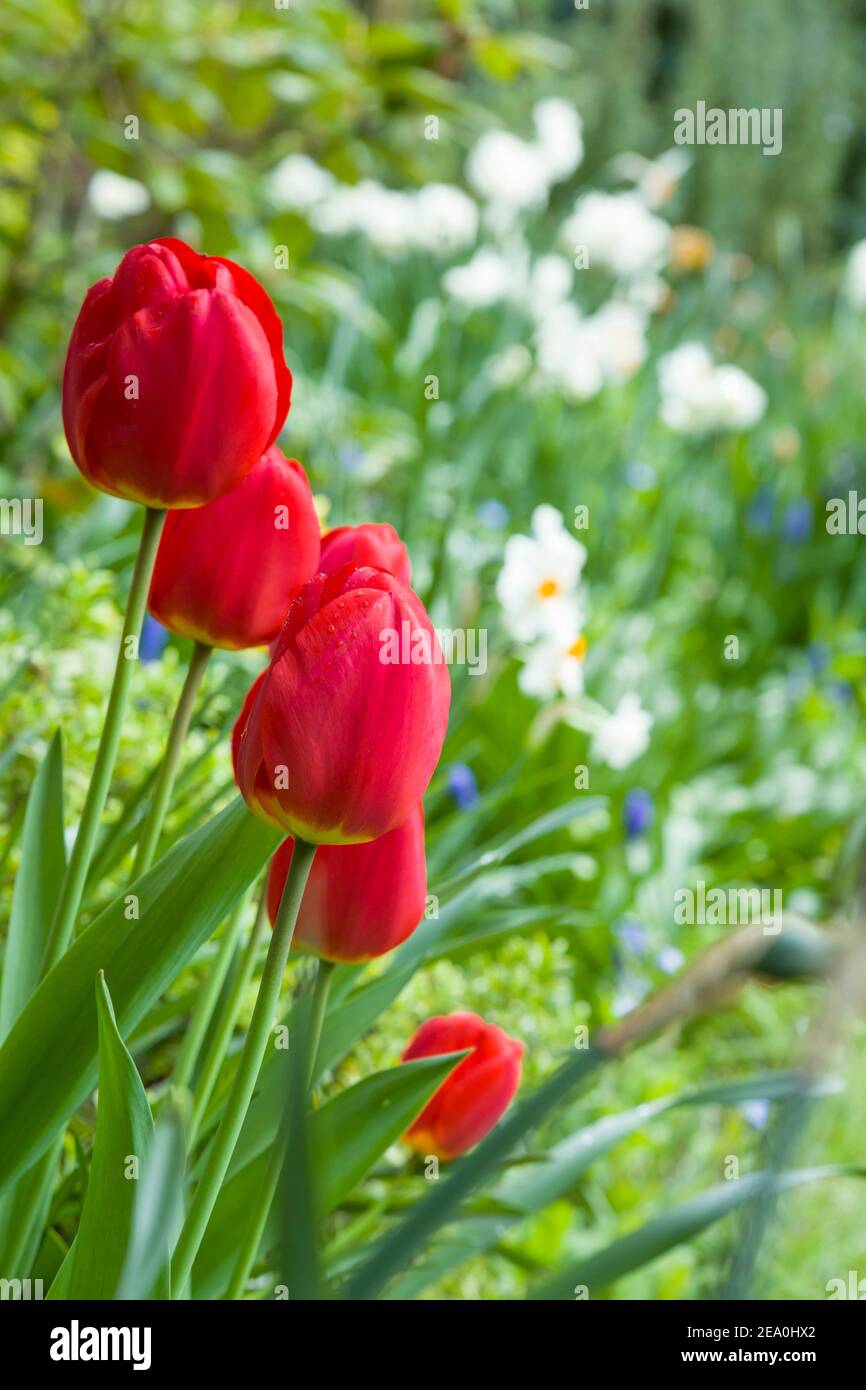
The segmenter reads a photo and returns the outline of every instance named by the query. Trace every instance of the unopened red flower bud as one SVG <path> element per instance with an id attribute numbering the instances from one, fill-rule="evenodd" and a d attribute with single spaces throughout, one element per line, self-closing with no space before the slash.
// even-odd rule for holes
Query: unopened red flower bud
<path id="1" fill-rule="evenodd" d="M 89 289 L 71 335 L 63 381 L 63 420 L 70 451 L 83 476 L 103 491 L 157 508 L 183 508 L 203 505 L 237 485 L 275 439 L 289 410 L 292 379 L 283 357 L 281 324 L 269 296 L 252 275 L 229 260 L 200 255 L 178 239 L 162 239 L 130 249 L 114 274 Z"/>
<path id="2" fill-rule="evenodd" d="M 402 825 L 379 838 L 361 844 L 325 845 L 318 848 L 306 886 L 292 941 L 296 948 L 335 962 L 360 963 L 384 954 L 403 942 L 415 930 L 424 913 L 427 887 L 423 811 L 419 805 Z M 267 904 L 272 925 L 276 918 L 294 848 L 294 839 L 288 838 L 274 855 L 268 873 Z"/>
<path id="3" fill-rule="evenodd" d="M 381 570 L 347 566 L 331 575 L 318 574 L 299 590 L 272 651 L 271 662 L 248 695 L 233 738 L 235 776 L 244 798 L 255 813 L 309 843 L 342 844 L 369 841 L 403 824 L 420 801 L 438 761 L 446 731 L 450 698 L 450 679 L 439 642 L 423 604 L 411 590 Z"/>
<path id="4" fill-rule="evenodd" d="M 508 1106 L 519 1086 L 524 1046 L 496 1025 L 488 1023 L 474 1013 L 458 1012 L 429 1019 L 419 1028 L 402 1054 L 402 1061 L 472 1049 L 441 1085 L 404 1136 L 404 1140 L 418 1153 L 448 1159 L 461 1155 L 482 1140 L 498 1121 Z"/>
<path id="5" fill-rule="evenodd" d="M 167 518 L 157 555 L 148 604 L 153 617 L 176 633 L 216 647 L 239 649 L 267 644 L 277 636 L 296 590 L 316 572 L 320 545 L 319 526 L 306 473 L 296 460 L 287 460 L 276 445 L 271 447 L 235 489 L 200 508 L 171 512 Z"/>
<path id="6" fill-rule="evenodd" d="M 380 524 L 367 523 L 357 526 L 344 526 L 333 529 L 323 536 L 319 569 L 328 574 L 349 563 L 359 566 L 370 566 L 386 570 L 407 585 L 411 583 L 411 564 L 407 549 L 392 526 L 386 523 Z"/>

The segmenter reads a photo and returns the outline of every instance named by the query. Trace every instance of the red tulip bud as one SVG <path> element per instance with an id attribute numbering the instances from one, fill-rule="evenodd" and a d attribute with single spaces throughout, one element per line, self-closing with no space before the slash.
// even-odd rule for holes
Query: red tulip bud
<path id="1" fill-rule="evenodd" d="M 422 603 L 413 592 L 384 571 L 346 566 L 332 575 L 319 574 L 305 584 L 294 599 L 267 668 L 248 695 L 233 738 L 235 776 L 244 798 L 255 813 L 307 842 L 342 844 L 373 840 L 405 822 L 420 801 L 438 760 L 446 731 L 451 685 L 439 642 Z"/>
<path id="2" fill-rule="evenodd" d="M 269 296 L 253 276 L 231 261 L 199 255 L 178 239 L 164 239 L 130 249 L 112 278 L 100 281 L 88 291 L 73 330 L 66 361 L 63 388 L 63 419 L 70 450 L 79 469 L 92 484 L 109 493 L 158 508 L 196 507 L 215 499 L 239 483 L 275 439 L 289 410 L 292 379 L 283 357 L 281 324 Z"/>
<path id="3" fill-rule="evenodd" d="M 442 1084 L 404 1136 L 404 1140 L 418 1153 L 448 1159 L 461 1155 L 483 1139 L 499 1120 L 515 1094 L 519 1085 L 524 1045 L 506 1034 L 502 1029 L 468 1011 L 428 1019 L 415 1034 L 402 1055 L 403 1061 L 472 1048 L 472 1052 L 464 1058 Z"/>
<path id="4" fill-rule="evenodd" d="M 294 933 L 294 946 L 332 961 L 357 964 L 385 954 L 402 942 L 415 930 L 423 914 L 426 900 L 426 870 L 423 811 L 419 805 L 402 825 L 377 839 L 362 844 L 322 845 L 318 850 L 308 879 Z M 285 840 L 271 861 L 267 886 L 267 906 L 272 925 L 276 918 L 294 848 L 293 838 Z"/>
<path id="5" fill-rule="evenodd" d="M 319 526 L 306 473 L 296 460 L 286 460 L 278 447 L 273 445 L 236 488 L 202 507 L 169 513 L 156 558 L 148 605 L 153 616 L 172 631 L 216 647 L 243 648 L 267 644 L 277 636 L 296 590 L 316 572 L 320 543 Z"/>
<path id="6" fill-rule="evenodd" d="M 345 526 L 336 528 L 327 533 L 323 539 L 319 567 L 322 572 L 331 573 L 342 566 L 350 563 L 359 566 L 370 566 L 385 570 L 407 585 L 411 583 L 411 564 L 407 549 L 392 526 L 386 524 L 365 524 L 355 527 Z"/>

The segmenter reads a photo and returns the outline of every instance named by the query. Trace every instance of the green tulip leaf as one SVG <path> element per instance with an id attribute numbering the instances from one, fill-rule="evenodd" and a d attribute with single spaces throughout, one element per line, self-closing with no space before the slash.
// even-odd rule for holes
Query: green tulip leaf
<path id="1" fill-rule="evenodd" d="M 472 1153 L 452 1165 L 449 1174 L 435 1185 L 432 1191 L 412 1208 L 406 1217 L 378 1241 L 369 1257 L 347 1282 L 342 1295 L 349 1300 L 378 1298 L 391 1280 L 415 1259 L 438 1231 L 453 1219 L 468 1196 L 495 1173 L 521 1139 L 540 1124 L 557 1105 L 562 1103 L 587 1080 L 607 1058 L 598 1048 L 590 1047 L 566 1061 L 551 1077 L 501 1121 Z"/>
<path id="2" fill-rule="evenodd" d="M 51 742 L 30 791 L 23 825 L 21 858 L 17 874 L 6 942 L 0 999 L 0 1042 L 5 1038 L 37 986 L 54 909 L 65 870 L 65 854 L 63 834 L 63 783 L 61 734 L 57 732 Z"/>
<path id="3" fill-rule="evenodd" d="M 548 1155 L 537 1163 L 512 1167 L 490 1193 L 500 1209 L 489 1214 L 467 1216 L 446 1230 L 418 1262 L 389 1288 L 387 1297 L 400 1300 L 411 1299 L 466 1260 L 494 1248 L 511 1227 L 569 1193 L 589 1166 L 623 1139 L 672 1109 L 710 1105 L 735 1105 L 751 1099 L 780 1099 L 800 1092 L 803 1077 L 797 1072 L 776 1072 L 692 1090 L 647 1102 L 619 1113 L 608 1115 L 586 1126 L 553 1147 Z M 822 1094 L 839 1087 L 824 1082 L 819 1089 Z"/>
<path id="4" fill-rule="evenodd" d="M 110 975 L 118 1031 L 127 1037 L 180 971 L 221 922 L 276 849 L 280 834 L 253 817 L 239 798 L 214 819 L 181 842 L 104 911 L 78 938 L 37 989 L 0 1049 L 0 1188 L 5 1187 L 39 1158 L 73 1110 L 82 1103 L 97 1080 L 98 1029 L 92 1005 L 93 980 L 100 968 Z"/>
<path id="5" fill-rule="evenodd" d="M 104 974 L 99 973 L 96 991 L 99 1045 L 99 1081 L 97 1122 L 87 1187 L 76 1239 L 58 1276 L 62 1296 L 52 1288 L 51 1297 L 106 1301 L 113 1299 L 124 1264 L 129 1243 L 134 1202 L 141 1170 L 146 1164 L 153 1134 L 153 1123 L 147 1096 L 133 1061 L 120 1036 Z M 71 1266 L 68 1276 L 64 1271 L 68 1262 Z"/>
<path id="6" fill-rule="evenodd" d="M 66 862 L 63 829 L 62 737 L 59 730 L 52 740 L 32 786 L 24 814 L 21 857 L 15 883 L 0 989 L 0 1043 L 5 1038 L 38 985 L 55 904 L 62 884 Z M 0 1196 L 0 1268 L 28 1266 L 34 1256 L 50 1195 L 46 1172 L 33 1170 Z M 39 1219 L 30 1224 L 34 1211 Z"/>
<path id="7" fill-rule="evenodd" d="M 400 1137 L 465 1053 L 457 1053 L 419 1059 L 371 1075 L 328 1101 L 309 1118 L 310 1145 L 316 1176 L 316 1202 L 321 1216 L 334 1209 L 366 1174 L 385 1151 Z M 194 1297 L 216 1297 L 222 1292 L 267 1166 L 268 1153 L 263 1151 L 224 1184 L 193 1270 Z M 262 1243 L 273 1243 L 279 1231 L 279 1207 L 275 1204 Z"/>
<path id="8" fill-rule="evenodd" d="M 115 1296 L 118 1301 L 132 1301 L 151 1298 L 167 1299 L 170 1295 L 169 1252 L 178 1236 L 183 1218 L 186 1159 L 185 1128 L 188 1096 L 182 1092 L 173 1094 L 160 1113 L 134 1196 L 129 1245 Z"/>
<path id="9" fill-rule="evenodd" d="M 326 1016 L 317 1056 L 314 1081 L 335 1066 L 401 992 L 414 972 L 414 965 L 399 971 L 391 971 L 362 985 L 342 1000 L 332 1001 Z M 282 1054 L 272 1047 L 267 1054 L 258 1079 L 256 1090 L 229 1168 L 229 1176 L 243 1168 L 272 1143 L 277 1131 L 285 1098 L 285 1074 Z M 212 1132 L 218 1122 L 224 1098 L 220 1095 L 208 1111 L 201 1132 L 203 1136 Z"/>

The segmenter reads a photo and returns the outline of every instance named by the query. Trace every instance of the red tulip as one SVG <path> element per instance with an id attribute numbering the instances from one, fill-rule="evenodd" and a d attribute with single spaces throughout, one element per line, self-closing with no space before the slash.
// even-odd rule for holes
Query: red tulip
<path id="1" fill-rule="evenodd" d="M 243 796 L 256 815 L 311 843 L 347 844 L 372 840 L 403 824 L 420 801 L 435 768 L 445 736 L 450 698 L 450 681 L 438 640 L 422 603 L 413 592 L 384 571 L 346 566 L 332 575 L 317 574 L 297 593 L 272 653 L 270 666 L 248 695 L 233 741 L 235 776 Z"/>
<path id="2" fill-rule="evenodd" d="M 216 647 L 240 649 L 269 643 L 278 634 L 296 590 L 316 572 L 320 545 L 319 525 L 306 475 L 298 461 L 286 459 L 277 446 L 272 446 L 235 489 L 200 508 L 169 513 L 157 554 L 148 605 L 153 616 L 172 631 Z"/>
<path id="3" fill-rule="evenodd" d="M 519 1086 L 524 1045 L 470 1011 L 428 1019 L 415 1034 L 402 1055 L 403 1061 L 473 1048 L 472 1052 L 464 1058 L 442 1084 L 404 1136 L 404 1140 L 418 1153 L 447 1159 L 462 1155 L 486 1136 L 503 1114 Z"/>
<path id="4" fill-rule="evenodd" d="M 277 436 L 289 409 L 292 379 L 283 357 L 281 324 L 269 296 L 251 274 L 229 260 L 202 256 L 177 239 L 161 239 L 129 250 L 112 278 L 101 280 L 88 291 L 74 327 L 67 356 L 63 386 L 63 420 L 72 457 L 87 480 L 104 491 L 160 509 L 201 506 L 237 486 Z"/>
<path id="5" fill-rule="evenodd" d="M 345 526 L 336 528 L 327 533 L 323 539 L 319 567 L 322 572 L 331 573 L 342 566 L 349 563 L 359 566 L 370 566 L 385 570 L 407 585 L 411 583 L 411 563 L 406 547 L 390 524 L 374 524 L 370 523 L 355 527 Z"/>
<path id="6" fill-rule="evenodd" d="M 423 811 L 420 804 L 403 825 L 376 839 L 362 844 L 324 845 L 318 849 L 308 879 L 294 933 L 294 946 L 334 962 L 358 963 L 381 956 L 403 942 L 417 927 L 425 908 L 427 890 Z M 266 887 L 269 918 L 274 924 L 294 849 L 294 839 L 288 838 L 272 858 Z"/>

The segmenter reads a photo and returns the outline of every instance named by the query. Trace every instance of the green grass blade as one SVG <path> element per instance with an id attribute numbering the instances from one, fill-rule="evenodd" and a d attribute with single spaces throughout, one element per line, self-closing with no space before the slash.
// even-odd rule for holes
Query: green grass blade
<path id="1" fill-rule="evenodd" d="M 31 788 L 23 820 L 21 857 L 15 883 L 0 986 L 0 1039 L 1 1043 L 37 987 L 56 900 L 64 877 L 66 860 L 63 833 L 63 798 L 62 737 L 59 730 L 53 737 Z M 29 1268 L 41 1236 L 41 1226 L 48 1205 L 56 1158 L 53 1154 L 46 1159 L 44 1171 L 31 1172 L 0 1196 L 0 1268 Z"/>

